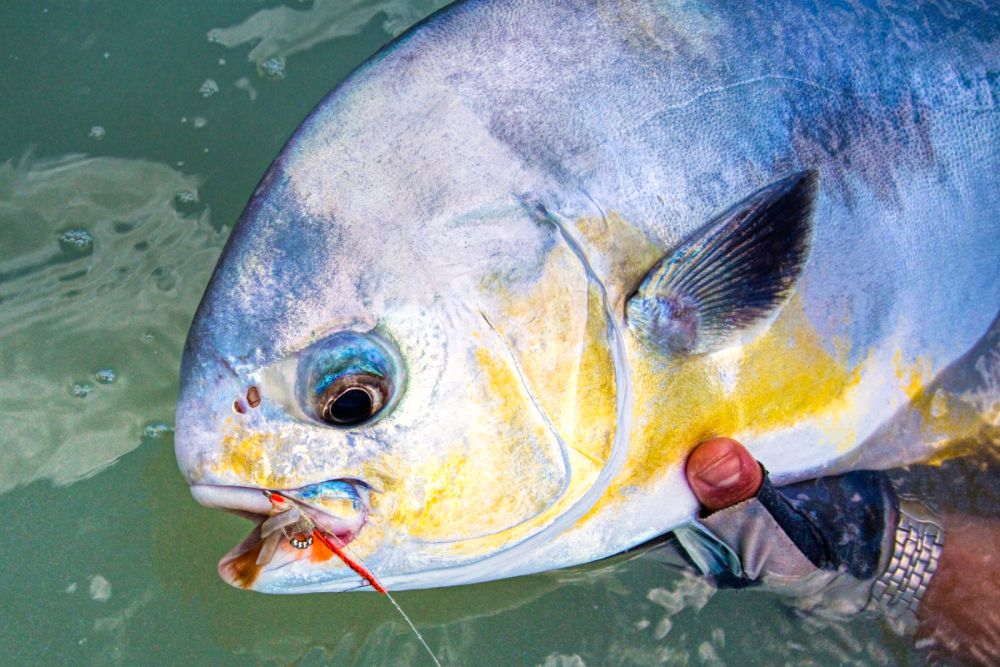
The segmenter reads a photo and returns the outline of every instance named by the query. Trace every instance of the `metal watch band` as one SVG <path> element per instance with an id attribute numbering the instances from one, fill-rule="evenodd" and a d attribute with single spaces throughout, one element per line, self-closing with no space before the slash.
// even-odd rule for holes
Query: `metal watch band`
<path id="1" fill-rule="evenodd" d="M 899 497 L 898 524 L 895 532 L 892 555 L 883 574 L 874 582 L 868 608 L 881 611 L 894 630 L 902 634 L 914 634 L 917 626 L 917 608 L 939 563 L 944 540 L 944 529 L 930 510 L 918 501 Z"/>

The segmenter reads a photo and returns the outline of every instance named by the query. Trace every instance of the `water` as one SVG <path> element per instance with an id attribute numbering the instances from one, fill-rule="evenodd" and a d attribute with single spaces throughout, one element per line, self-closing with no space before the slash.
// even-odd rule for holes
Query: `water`
<path id="1" fill-rule="evenodd" d="M 333 85 L 398 32 L 442 4 L 442 0 L 229 1 L 152 3 L 12 0 L 0 7 L 3 119 L 0 128 L 0 495 L 7 508 L 0 558 L 0 661 L 4 664 L 430 664 L 430 658 L 386 598 L 373 594 L 272 597 L 232 590 L 215 575 L 215 561 L 247 533 L 241 519 L 200 508 L 192 501 L 174 463 L 171 432 L 180 350 L 189 321 L 227 233 L 260 176 L 300 120 Z M 399 593 L 397 597 L 442 664 L 539 665 L 905 664 L 918 658 L 873 622 L 815 627 L 793 617 L 767 595 L 710 591 L 701 583 L 642 559 L 456 589 Z"/>
<path id="2" fill-rule="evenodd" d="M 428 656 L 436 667 L 443 667 L 421 633 L 411 619 L 400 606 L 392 594 L 387 591 L 384 593 L 393 606 L 399 613 L 413 632 L 415 636 L 421 645 L 427 652 Z"/>

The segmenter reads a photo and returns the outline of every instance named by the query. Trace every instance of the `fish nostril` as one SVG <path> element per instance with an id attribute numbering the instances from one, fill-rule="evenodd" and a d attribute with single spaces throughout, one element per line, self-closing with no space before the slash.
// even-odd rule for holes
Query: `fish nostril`
<path id="1" fill-rule="evenodd" d="M 239 414 L 247 414 L 248 410 L 247 405 L 251 409 L 258 407 L 261 403 L 261 397 L 259 389 L 255 386 L 250 386 L 247 391 L 245 397 L 238 397 L 233 404 L 233 411 Z"/>

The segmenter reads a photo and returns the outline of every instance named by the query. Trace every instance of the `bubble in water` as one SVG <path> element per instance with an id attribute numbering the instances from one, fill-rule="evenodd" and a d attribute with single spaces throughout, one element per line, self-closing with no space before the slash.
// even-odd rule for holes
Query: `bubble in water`
<path id="1" fill-rule="evenodd" d="M 202 208 L 199 196 L 197 192 L 193 190 L 185 190 L 176 193 L 174 197 L 174 208 L 182 215 L 186 217 L 198 213 Z"/>
<path id="2" fill-rule="evenodd" d="M 94 387 L 91 383 L 81 382 L 79 383 L 74 383 L 71 389 L 72 395 L 78 398 L 86 398 L 94 391 Z"/>
<path id="3" fill-rule="evenodd" d="M 95 372 L 95 379 L 101 384 L 113 384 L 117 379 L 117 375 L 113 368 L 108 367 L 102 368 Z"/>
<path id="4" fill-rule="evenodd" d="M 226 61 L 225 58 L 219 58 L 218 61 L 218 65 L 222 66 L 226 65 Z"/>
<path id="5" fill-rule="evenodd" d="M 213 43 L 222 43 L 222 32 L 218 29 L 212 29 L 207 33 L 206 37 L 208 42 Z"/>
<path id="6" fill-rule="evenodd" d="M 286 74 L 286 66 L 285 59 L 280 56 L 273 56 L 258 64 L 258 73 L 262 76 L 272 79 L 283 79 Z"/>
<path id="7" fill-rule="evenodd" d="M 88 230 L 81 228 L 74 228 L 63 231 L 59 236 L 58 239 L 60 245 L 64 251 L 79 253 L 86 253 L 92 250 L 94 243 L 94 239 Z"/>
<path id="8" fill-rule="evenodd" d="M 199 89 L 199 93 L 204 97 L 210 97 L 219 92 L 219 87 L 216 81 L 210 78 L 204 81 Z"/>
<path id="9" fill-rule="evenodd" d="M 158 439 L 168 434 L 173 431 L 168 424 L 161 422 L 155 422 L 144 427 L 144 436 L 151 439 Z"/>
<path id="10" fill-rule="evenodd" d="M 197 192 L 190 190 L 185 190 L 177 193 L 175 196 L 177 202 L 185 205 L 197 203 L 199 199 Z"/>
<path id="11" fill-rule="evenodd" d="M 150 333 L 145 333 L 142 337 L 142 341 L 146 343 L 150 343 L 154 341 L 154 336 Z"/>
<path id="12" fill-rule="evenodd" d="M 207 123 L 207 121 L 204 117 L 197 116 L 192 119 L 193 126 L 197 129 L 204 127 Z"/>
<path id="13" fill-rule="evenodd" d="M 97 574 L 90 578 L 89 592 L 92 599 L 100 602 L 104 602 L 110 599 L 111 595 L 111 584 L 104 576 Z"/>
<path id="14" fill-rule="evenodd" d="M 94 139 L 99 141 L 104 138 L 106 132 L 104 127 L 96 125 L 90 129 L 89 136 Z"/>

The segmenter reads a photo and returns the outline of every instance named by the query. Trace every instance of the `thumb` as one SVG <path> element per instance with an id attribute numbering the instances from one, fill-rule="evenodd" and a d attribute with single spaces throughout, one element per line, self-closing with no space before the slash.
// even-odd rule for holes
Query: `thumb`
<path id="1" fill-rule="evenodd" d="M 685 472 L 688 482 L 697 498 L 705 510 L 714 511 L 725 508 L 752 497 L 757 493 L 763 481 L 763 470 L 746 448 L 736 441 L 729 438 L 717 437 L 704 442 L 697 446 L 688 457 Z"/>

